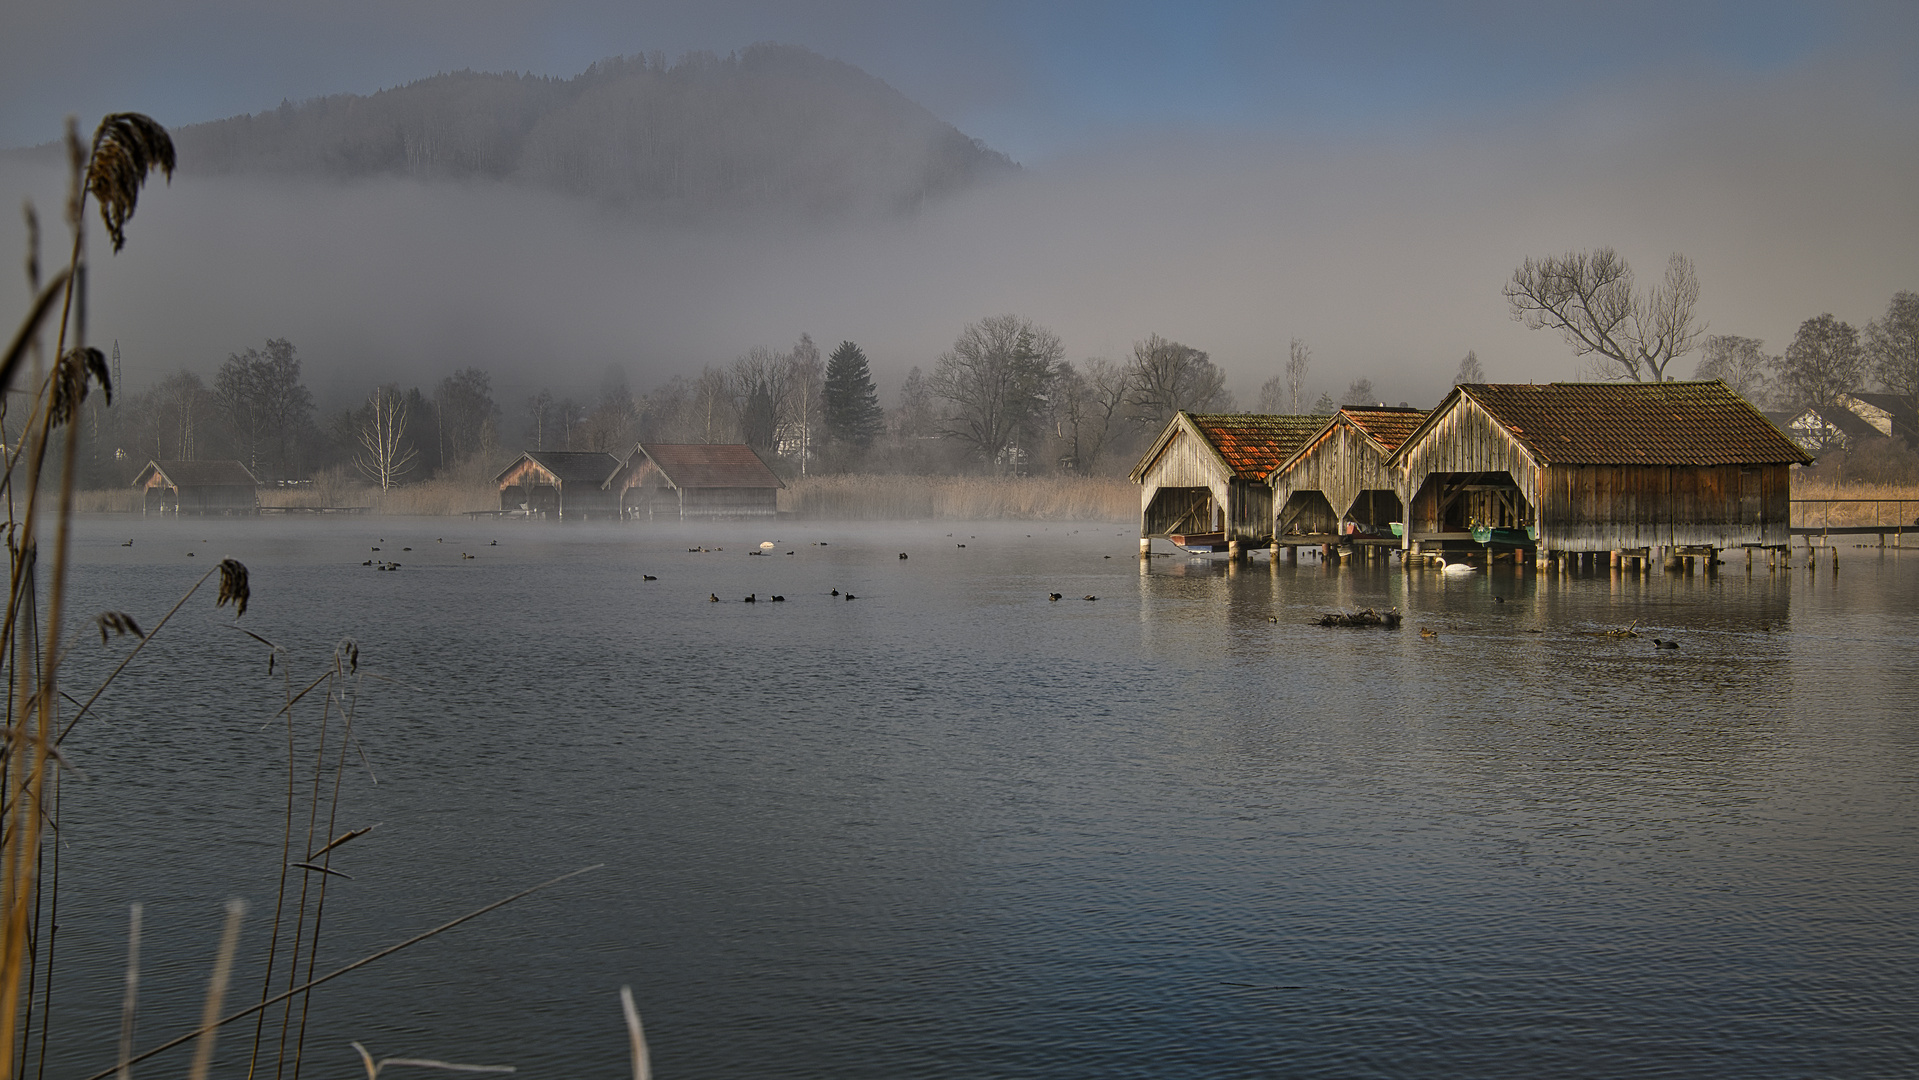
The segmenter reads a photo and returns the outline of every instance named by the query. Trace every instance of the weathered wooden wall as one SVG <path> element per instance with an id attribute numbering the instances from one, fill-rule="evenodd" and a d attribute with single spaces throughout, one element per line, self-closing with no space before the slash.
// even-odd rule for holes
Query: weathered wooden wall
<path id="1" fill-rule="evenodd" d="M 1549 550 L 1596 551 L 1653 546 L 1706 546 L 1724 548 L 1750 544 L 1774 546 L 1790 543 L 1790 465 L 1669 466 L 1597 465 L 1547 467 L 1541 475 L 1540 543 Z"/>
<path id="2" fill-rule="evenodd" d="M 227 485 L 189 485 L 178 489 L 157 479 L 148 482 L 144 490 L 144 512 L 162 514 L 204 515 L 255 514 L 258 506 L 257 491 L 253 486 Z"/>
<path id="3" fill-rule="evenodd" d="M 1156 508 L 1155 499 L 1162 489 L 1204 489 L 1210 493 L 1215 508 L 1231 506 L 1229 490 L 1231 477 L 1212 449 L 1201 439 L 1181 428 L 1142 477 L 1142 536 L 1160 536 L 1179 527 L 1176 518 L 1183 517 L 1191 505 L 1191 497 L 1173 493 Z M 1211 527 L 1210 517 L 1205 528 L 1192 531 L 1208 531 Z"/>

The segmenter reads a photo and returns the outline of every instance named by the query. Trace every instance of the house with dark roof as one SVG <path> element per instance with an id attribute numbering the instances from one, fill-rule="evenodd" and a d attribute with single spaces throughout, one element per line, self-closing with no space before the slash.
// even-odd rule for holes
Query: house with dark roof
<path id="1" fill-rule="evenodd" d="M 1237 414 L 1176 413 L 1129 475 L 1142 489 L 1141 552 L 1147 555 L 1153 538 L 1167 538 L 1186 549 L 1196 551 L 1244 550 L 1270 541 L 1273 533 L 1273 492 L 1266 475 L 1327 424 L 1328 416 Z"/>
<path id="2" fill-rule="evenodd" d="M 1804 450 L 1722 381 L 1705 382 L 1504 384 L 1458 385 L 1404 440 L 1386 463 L 1400 472 L 1401 496 L 1408 508 L 1403 541 L 1409 547 L 1469 546 L 1503 538 L 1547 555 L 1681 548 L 1705 553 L 1736 546 L 1788 546 L 1791 467 L 1811 462 Z"/>
<path id="3" fill-rule="evenodd" d="M 254 514 L 258 512 L 257 481 L 245 465 L 236 460 L 151 460 L 131 485 L 143 491 L 143 514 L 207 515 Z"/>
<path id="4" fill-rule="evenodd" d="M 609 483 L 625 464 L 615 455 L 601 452 L 552 451 L 526 451 L 496 476 L 502 510 L 556 519 L 618 519 L 620 507 L 618 492 L 609 489 Z"/>
<path id="5" fill-rule="evenodd" d="M 624 517 L 665 518 L 776 517 L 778 492 L 786 486 L 748 444 L 673 444 L 640 442 L 623 468 L 609 484 Z"/>
<path id="6" fill-rule="evenodd" d="M 1391 537 L 1391 524 L 1404 520 L 1397 471 L 1386 466 L 1387 459 L 1426 417 L 1426 410 L 1405 407 L 1349 406 L 1340 409 L 1324 427 L 1269 474 L 1276 514 L 1274 541 L 1279 544 L 1324 543 L 1351 537 Z"/>
<path id="7" fill-rule="evenodd" d="M 1814 453 L 1833 449 L 1852 450 L 1881 439 L 1891 439 L 1908 448 L 1919 447 L 1919 415 L 1911 399 L 1901 395 L 1857 391 L 1842 395 L 1833 403 L 1783 415 L 1777 421 L 1801 446 Z"/>

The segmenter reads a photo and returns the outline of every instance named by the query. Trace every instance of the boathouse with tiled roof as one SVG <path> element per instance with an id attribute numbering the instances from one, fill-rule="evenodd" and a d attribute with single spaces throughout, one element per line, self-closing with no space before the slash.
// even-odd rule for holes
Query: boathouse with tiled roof
<path id="1" fill-rule="evenodd" d="M 610 484 L 617 492 L 623 515 L 630 518 L 776 517 L 778 493 L 785 485 L 752 448 L 744 444 L 672 444 L 643 442 L 637 445 L 626 466 Z"/>
<path id="2" fill-rule="evenodd" d="M 1326 424 L 1327 416 L 1240 414 L 1195 414 L 1180 412 L 1172 418 L 1129 475 L 1142 488 L 1141 551 L 1155 538 L 1171 538 L 1190 550 L 1225 550 L 1270 542 L 1273 528 L 1272 491 L 1265 477 Z"/>
<path id="3" fill-rule="evenodd" d="M 1505 384 L 1462 384 L 1454 389 L 1404 440 L 1386 463 L 1399 473 L 1401 496 L 1408 508 L 1403 541 L 1409 546 L 1480 542 L 1489 532 L 1535 548 L 1541 556 L 1658 549 L 1712 551 L 1735 547 L 1786 547 L 1790 541 L 1789 503 L 1792 467 L 1811 460 L 1796 443 L 1721 380 L 1702 382 Z"/>
<path id="4" fill-rule="evenodd" d="M 600 452 L 558 451 L 527 451 L 496 476 L 503 511 L 525 513 L 530 516 L 569 520 L 618 518 L 620 496 L 607 485 L 624 464 L 616 455 Z"/>
<path id="5" fill-rule="evenodd" d="M 132 484 L 142 490 L 142 514 L 211 515 L 250 515 L 258 512 L 257 481 L 244 464 L 236 460 L 150 460 Z"/>
<path id="6" fill-rule="evenodd" d="M 1386 465 L 1387 459 L 1427 416 L 1426 410 L 1405 407 L 1350 406 L 1343 408 L 1308 441 L 1276 467 L 1268 476 L 1276 509 L 1274 540 L 1277 544 L 1323 543 L 1351 538 L 1391 538 L 1391 524 L 1404 519 L 1397 472 Z"/>

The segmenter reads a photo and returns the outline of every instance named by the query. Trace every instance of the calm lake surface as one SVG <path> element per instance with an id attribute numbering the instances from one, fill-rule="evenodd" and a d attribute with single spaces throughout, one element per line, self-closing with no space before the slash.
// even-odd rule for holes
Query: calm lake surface
<path id="1" fill-rule="evenodd" d="M 120 608 L 150 626 L 222 554 L 251 568 L 253 603 L 240 624 L 283 647 L 296 682 L 316 677 L 345 635 L 360 649 L 356 736 L 368 761 L 346 770 L 336 830 L 380 824 L 334 854 L 320 972 L 524 887 L 591 863 L 607 865 L 328 984 L 311 999 L 305 1072 L 340 1077 L 359 1069 L 353 1050 L 517 1066 L 524 1077 L 620 1076 L 628 1068 L 617 990 L 632 985 L 661 1077 L 1906 1077 L 1919 1068 L 1919 553 L 1842 548 L 1840 569 L 1770 573 L 1735 556 L 1717 577 L 1479 575 L 1155 558 L 1143 574 L 1126 525 L 956 524 L 595 527 L 434 519 L 206 522 L 96 517 L 78 529 L 74 620 Z M 141 655 L 66 743 L 82 773 L 64 784 L 54 1036 L 47 1076 L 82 1076 L 113 1064 L 130 901 L 146 904 L 140 1047 L 193 1026 L 228 896 L 251 902 L 232 1002 L 256 1000 L 278 875 L 287 765 L 281 665 L 214 607 L 211 582 Z M 79 634 L 65 687 L 82 698 L 129 646 Z M 1395 605 L 1408 615 L 1398 632 L 1310 626 L 1321 611 Z M 225 1033 L 216 1075 L 243 1076 L 254 1024 Z M 303 747 L 319 725 L 317 706 L 296 714 Z M 143 1071 L 182 1072 L 184 1050 Z M 1636 621 L 1644 639 L 1599 636 Z"/>

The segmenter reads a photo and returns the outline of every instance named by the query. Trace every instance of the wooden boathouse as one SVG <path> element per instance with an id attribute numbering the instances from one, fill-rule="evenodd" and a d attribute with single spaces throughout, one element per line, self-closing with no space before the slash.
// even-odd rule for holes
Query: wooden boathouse
<path id="1" fill-rule="evenodd" d="M 1427 416 L 1426 410 L 1400 407 L 1345 406 L 1309 440 L 1268 475 L 1276 511 L 1273 544 L 1291 549 L 1303 544 L 1352 543 L 1397 546 L 1392 526 L 1404 520 L 1398 473 L 1386 461 Z"/>
<path id="2" fill-rule="evenodd" d="M 1273 491 L 1265 477 L 1324 426 L 1329 418 L 1322 415 L 1199 414 L 1177 413 L 1130 473 L 1131 480 L 1142 487 L 1141 556 L 1149 555 L 1151 539 L 1166 538 L 1189 551 L 1229 551 L 1238 557 L 1250 547 L 1268 543 L 1273 533 Z"/>
<path id="3" fill-rule="evenodd" d="M 622 516 L 630 518 L 776 517 L 778 494 L 785 485 L 748 444 L 670 444 L 641 442 L 609 486 L 616 491 Z"/>
<path id="4" fill-rule="evenodd" d="M 258 512 L 257 481 L 244 464 L 236 460 L 151 460 L 132 484 L 143 491 L 142 514 L 209 515 L 251 515 Z"/>
<path id="5" fill-rule="evenodd" d="M 1725 548 L 1787 548 L 1791 468 L 1811 461 L 1800 447 L 1721 380 L 1704 382 L 1627 383 L 1467 384 L 1457 386 L 1404 440 L 1386 463 L 1399 473 L 1401 497 L 1409 509 L 1401 542 L 1409 549 L 1491 550 L 1499 544 L 1535 550 L 1541 566 L 1560 556 L 1587 558 L 1609 552 L 1612 559 L 1699 555 L 1708 560 Z"/>
<path id="6" fill-rule="evenodd" d="M 619 493 L 608 484 L 625 465 L 616 455 L 600 452 L 550 451 L 526 451 L 496 477 L 502 511 L 569 520 L 598 518 L 611 519 L 619 517 Z"/>

